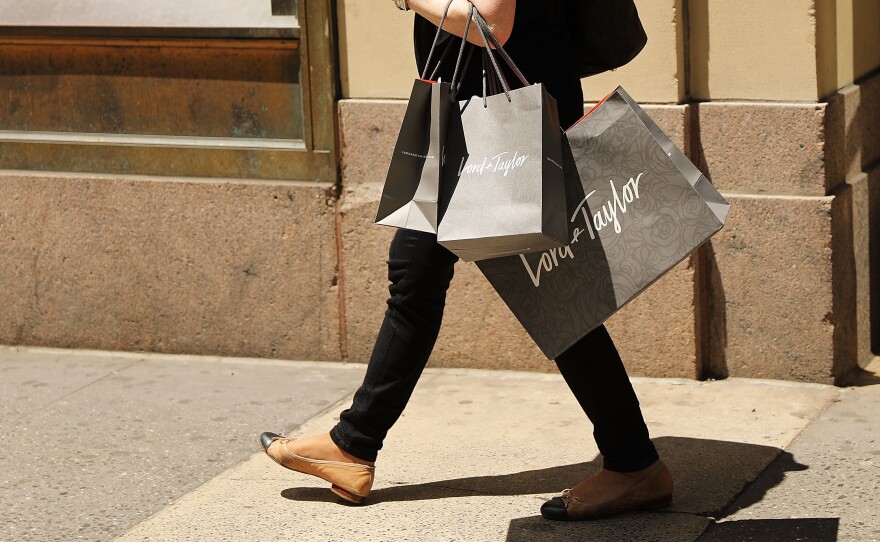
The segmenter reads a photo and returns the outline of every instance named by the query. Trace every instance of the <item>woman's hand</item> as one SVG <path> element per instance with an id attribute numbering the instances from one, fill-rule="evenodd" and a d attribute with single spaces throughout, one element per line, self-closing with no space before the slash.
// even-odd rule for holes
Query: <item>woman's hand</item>
<path id="1" fill-rule="evenodd" d="M 444 25 L 445 30 L 460 37 L 463 36 L 471 5 L 473 4 L 489 25 L 499 42 L 503 45 L 510 36 L 513 29 L 516 4 L 516 0 L 453 0 Z M 407 0 L 408 7 L 437 26 L 450 0 Z M 468 33 L 468 41 L 480 46 L 484 45 L 476 26 L 473 22 Z"/>

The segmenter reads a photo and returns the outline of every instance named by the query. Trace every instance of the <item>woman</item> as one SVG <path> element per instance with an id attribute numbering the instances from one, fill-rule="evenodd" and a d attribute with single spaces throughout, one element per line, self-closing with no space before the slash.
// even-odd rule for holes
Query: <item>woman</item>
<path id="1" fill-rule="evenodd" d="M 330 432 L 294 441 L 273 433 L 263 433 L 260 440 L 268 456 L 284 467 L 323 478 L 331 483 L 331 491 L 352 503 L 362 503 L 372 487 L 376 458 L 388 431 L 402 413 L 425 366 L 439 332 L 447 292 L 457 257 L 436 243 L 435 235 L 409 230 L 398 230 L 390 246 L 388 265 L 391 297 L 363 383 L 355 394 L 352 406 L 341 414 L 339 422 Z M 588 335 L 555 360 L 562 375 L 593 424 L 595 438 L 604 461 L 602 470 L 542 505 L 541 513 L 550 520 L 592 520 L 628 510 L 666 506 L 672 498 L 672 479 L 652 443 L 624 366 L 604 325 Z M 581 84 L 567 53 L 566 0 L 471 0 L 523 73 L 532 82 L 542 82 L 557 101 L 562 126 L 570 126 L 584 114 Z M 400 9 L 413 9 L 417 14 L 414 33 L 417 63 L 421 72 L 438 24 L 448 5 L 443 38 L 455 40 L 453 51 L 464 33 L 471 4 L 465 0 L 394 0 Z M 472 62 L 462 80 L 461 97 L 482 94 L 480 62 Z M 446 81 L 452 80 L 454 61 L 442 64 L 439 77 Z M 467 37 L 475 48 L 482 44 L 478 31 L 472 26 Z"/>

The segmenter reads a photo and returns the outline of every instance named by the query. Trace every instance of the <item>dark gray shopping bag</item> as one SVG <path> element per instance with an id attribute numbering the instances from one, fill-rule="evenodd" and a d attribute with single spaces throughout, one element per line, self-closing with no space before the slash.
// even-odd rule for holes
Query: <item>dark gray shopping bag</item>
<path id="1" fill-rule="evenodd" d="M 566 238 L 564 179 L 562 167 L 562 138 L 556 102 L 541 84 L 530 85 L 491 34 L 484 20 L 472 9 L 479 29 L 487 46 L 484 52 L 505 92 L 491 96 L 476 97 L 460 102 L 459 116 L 454 110 L 450 118 L 446 164 L 441 192 L 443 214 L 438 227 L 438 242 L 464 260 L 471 261 L 542 250 L 563 245 Z M 500 54 L 523 84 L 522 88 L 510 90 L 493 55 Z M 487 45 L 491 39 L 495 47 L 494 51 Z"/>
<path id="2" fill-rule="evenodd" d="M 437 229 L 437 212 L 442 159 L 449 113 L 453 105 L 450 100 L 450 84 L 416 79 L 413 88 L 388 171 L 376 219 L 376 224 L 436 233 Z"/>
<path id="3" fill-rule="evenodd" d="M 724 226 L 729 208 L 725 199 L 620 86 L 566 133 L 565 165 L 568 232 L 568 245 L 540 253 L 482 261 L 477 265 L 546 356 L 556 358 L 677 264 Z"/>
<path id="4" fill-rule="evenodd" d="M 449 116 L 455 106 L 450 84 L 431 80 L 430 67 L 451 2 L 450 1 L 438 26 L 436 35 L 420 79 L 415 81 L 393 153 L 378 209 L 376 224 L 436 233 L 438 220 L 438 202 Z M 449 48 L 450 42 L 434 69 L 435 75 Z M 463 42 L 459 52 L 459 63 L 465 46 Z"/>

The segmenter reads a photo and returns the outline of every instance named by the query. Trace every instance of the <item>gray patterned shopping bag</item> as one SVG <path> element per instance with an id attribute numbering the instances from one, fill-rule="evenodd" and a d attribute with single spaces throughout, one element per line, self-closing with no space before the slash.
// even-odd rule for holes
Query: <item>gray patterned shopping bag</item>
<path id="1" fill-rule="evenodd" d="M 727 201 L 620 86 L 566 133 L 564 154 L 569 243 L 563 247 L 532 254 L 481 261 L 477 265 L 547 357 L 556 358 L 635 297 L 723 227 L 729 208 Z"/>

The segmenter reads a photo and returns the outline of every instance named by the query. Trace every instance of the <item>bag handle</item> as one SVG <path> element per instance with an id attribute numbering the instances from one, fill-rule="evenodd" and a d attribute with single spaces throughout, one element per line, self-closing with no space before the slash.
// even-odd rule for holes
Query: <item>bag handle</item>
<path id="1" fill-rule="evenodd" d="M 441 35 L 443 26 L 448 15 L 449 10 L 452 4 L 456 0 L 449 0 L 449 1 L 439 22 L 437 30 L 425 64 L 425 66 L 421 75 L 421 79 L 426 80 L 428 77 L 428 70 L 431 64 L 431 60 L 433 56 Z M 431 74 L 431 80 L 435 76 L 441 64 L 452 45 L 452 40 L 447 45 L 437 63 L 437 65 Z"/>
<path id="2" fill-rule="evenodd" d="M 514 74 L 524 86 L 530 86 L 529 82 L 515 64 L 493 33 L 484 18 L 480 15 L 475 6 L 471 5 L 471 10 L 477 23 L 477 27 L 485 46 L 485 54 L 489 59 L 497 77 L 509 102 L 511 101 L 510 94 L 510 87 L 500 68 L 493 52 L 493 45 L 495 50 L 512 70 Z M 486 102 L 485 85 L 484 86 L 484 107 L 487 106 Z M 484 83 L 486 75 L 484 62 Z"/>
<path id="3" fill-rule="evenodd" d="M 461 63 L 464 51 L 468 44 L 467 39 L 471 24 L 474 20 L 475 8 L 469 11 L 468 17 L 463 35 L 459 52 L 451 84 L 452 91 L 450 97 L 453 101 L 457 98 L 458 91 L 462 82 L 459 78 L 467 68 L 470 62 L 473 51 L 473 47 L 471 47 L 463 69 Z"/>
<path id="4" fill-rule="evenodd" d="M 494 93 L 496 84 L 499 81 L 506 97 L 511 101 L 510 94 L 510 87 L 493 53 L 493 47 L 524 86 L 531 85 L 504 49 L 485 20 L 475 6 L 471 4 L 456 63 L 451 86 L 452 90 L 451 97 L 453 101 L 457 96 L 461 83 L 460 75 L 467 70 L 473 53 L 473 48 L 470 49 L 463 68 L 461 64 L 471 25 L 474 22 L 484 44 L 483 73 L 483 88 L 484 107 L 486 104 L 486 72 L 485 59 L 487 55 L 498 79 L 491 81 Z M 428 79 L 429 68 L 441 35 L 443 27 L 452 4 L 456 0 L 449 0 L 439 22 L 432 45 L 421 76 L 423 80 Z M 453 41 L 449 41 L 430 76 L 433 81 L 442 63 L 451 48 Z"/>
<path id="5" fill-rule="evenodd" d="M 503 89 L 497 76 L 490 66 L 491 64 L 488 53 L 484 50 L 481 56 L 482 58 L 482 94 L 484 107 L 488 107 L 487 98 L 490 95 L 494 95 L 503 92 Z"/>
<path id="6" fill-rule="evenodd" d="M 450 7 L 455 0 L 449 0 L 442 16 L 438 24 L 437 30 L 421 76 L 421 80 L 435 80 L 437 74 L 444 60 L 452 48 L 454 40 L 449 40 L 434 69 L 428 77 L 428 73 L 433 55 L 439 42 L 443 27 L 449 12 Z M 461 65 L 465 47 L 467 44 L 467 37 L 474 15 L 470 12 L 457 59 L 451 85 L 452 91 L 450 97 L 454 101 L 458 93 L 461 83 L 459 79 L 459 74 L 467 70 L 473 53 L 473 47 L 469 51 L 468 56 L 463 67 Z"/>
<path id="7" fill-rule="evenodd" d="M 489 39 L 494 47 L 494 50 L 498 53 L 524 86 L 530 86 L 530 84 L 503 47 L 499 42 L 486 21 L 479 12 L 475 10 L 475 19 L 479 28 L 483 29 L 482 33 Z M 492 49 L 487 47 L 487 51 L 492 55 Z"/>
<path id="8" fill-rule="evenodd" d="M 510 94 L 510 87 L 497 62 L 493 54 L 485 33 L 485 29 L 479 24 L 478 29 L 484 42 L 483 59 L 483 77 L 484 81 L 483 96 L 483 102 L 484 108 L 488 106 L 487 100 L 486 83 L 488 78 L 489 88 L 489 92 L 496 94 L 499 92 L 497 86 L 500 83 L 503 92 L 510 103 L 512 101 Z M 491 67 L 495 71 L 487 70 L 486 61 L 487 57 Z"/>

